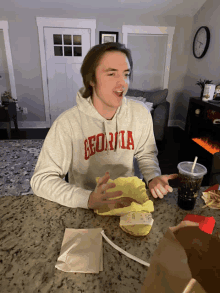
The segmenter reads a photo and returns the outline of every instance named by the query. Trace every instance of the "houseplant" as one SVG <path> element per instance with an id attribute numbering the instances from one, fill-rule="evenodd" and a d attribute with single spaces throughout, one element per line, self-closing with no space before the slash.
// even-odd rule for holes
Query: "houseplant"
<path id="1" fill-rule="evenodd" d="M 8 91 L 6 91 L 2 93 L 1 96 L 2 105 L 4 106 L 8 106 L 10 102 L 11 103 L 15 103 L 16 109 L 16 111 L 21 111 L 22 113 L 23 109 L 22 108 L 18 106 L 18 101 L 12 97 L 10 92 Z"/>
<path id="2" fill-rule="evenodd" d="M 199 85 L 201 88 L 201 93 L 200 97 L 202 100 L 204 89 L 206 84 L 212 84 L 212 80 L 206 80 L 202 81 L 201 79 L 198 81 L 197 81 L 196 85 Z"/>
<path id="3" fill-rule="evenodd" d="M 1 96 L 2 104 L 4 105 L 8 105 L 10 101 L 11 102 L 16 102 L 16 100 L 12 98 L 12 97 L 9 91 L 6 91 L 2 93 Z"/>

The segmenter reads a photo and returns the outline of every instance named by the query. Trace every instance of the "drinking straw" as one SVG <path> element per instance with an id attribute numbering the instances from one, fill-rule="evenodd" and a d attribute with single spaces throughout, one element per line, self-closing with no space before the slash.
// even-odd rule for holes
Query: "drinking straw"
<path id="1" fill-rule="evenodd" d="M 191 173 L 193 173 L 195 167 L 198 157 L 196 156 L 191 170 Z"/>
<path id="2" fill-rule="evenodd" d="M 193 287 L 196 282 L 196 279 L 192 278 L 191 278 L 189 282 L 182 293 L 188 293 L 192 292 Z M 194 290 L 193 292 L 195 292 Z"/>

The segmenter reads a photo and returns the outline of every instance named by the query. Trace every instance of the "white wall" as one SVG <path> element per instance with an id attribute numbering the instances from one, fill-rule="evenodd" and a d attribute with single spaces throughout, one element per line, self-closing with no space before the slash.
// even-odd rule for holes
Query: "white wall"
<path id="1" fill-rule="evenodd" d="M 182 75 L 183 89 L 182 91 L 175 90 L 174 93 L 173 100 L 171 108 L 171 115 L 172 119 L 179 119 L 185 123 L 188 107 L 190 97 L 199 97 L 201 92 L 200 87 L 195 83 L 201 78 L 203 81 L 204 79 L 213 80 L 213 84 L 220 84 L 220 65 L 219 67 L 220 51 L 219 49 L 220 45 L 220 23 L 219 19 L 220 11 L 220 0 L 208 0 L 200 9 L 193 18 L 192 29 L 187 32 L 185 37 L 186 43 L 188 38 L 189 40 L 186 44 L 186 48 L 185 52 L 188 56 L 183 55 L 184 60 L 180 60 L 179 59 L 180 63 L 176 63 L 175 70 L 178 75 L 178 68 L 185 67 L 183 61 L 188 59 L 186 70 Z M 211 35 L 210 40 L 210 45 L 208 50 L 206 54 L 202 59 L 196 59 L 193 54 L 192 48 L 194 37 L 197 31 L 201 26 L 205 26 L 209 27 Z M 174 84 L 176 79 L 173 78 L 169 86 L 173 89 L 175 88 Z"/>
<path id="2" fill-rule="evenodd" d="M 190 17 L 162 16 L 153 17 L 151 13 L 142 9 L 127 9 L 108 11 L 73 7 L 53 8 L 52 3 L 50 8 L 43 8 L 44 2 L 41 2 L 42 8 L 35 7 L 34 9 L 21 7 L 17 7 L 12 4 L 10 9 L 0 10 L 0 20 L 8 20 L 9 26 L 9 35 L 11 47 L 12 58 L 14 69 L 17 95 L 19 106 L 28 108 L 28 115 L 18 114 L 18 121 L 45 121 L 45 114 L 40 61 L 40 55 L 38 39 L 38 32 L 36 22 L 36 17 L 86 18 L 91 19 L 96 19 L 97 28 L 96 31 L 96 44 L 99 44 L 99 31 L 119 31 L 119 42 L 122 42 L 122 24 L 130 25 L 175 26 L 175 30 L 171 62 L 168 99 L 171 104 L 170 115 L 170 124 L 176 124 L 184 127 L 188 104 L 189 96 L 200 96 L 200 88 L 195 85 L 197 79 L 202 78 L 208 78 L 216 81 L 219 72 L 216 61 L 219 53 L 219 24 L 219 10 L 218 0 L 210 0 L 205 3 L 203 7 L 194 18 Z M 201 60 L 196 60 L 193 56 L 191 48 L 195 31 L 202 25 L 206 25 L 210 27 L 211 31 L 211 44 L 207 55 Z"/>

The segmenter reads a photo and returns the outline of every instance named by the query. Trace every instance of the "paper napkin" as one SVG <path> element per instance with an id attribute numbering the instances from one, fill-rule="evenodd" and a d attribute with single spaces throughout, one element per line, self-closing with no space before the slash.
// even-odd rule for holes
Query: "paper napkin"
<path id="1" fill-rule="evenodd" d="M 66 228 L 65 231 L 60 254 L 56 263 L 55 267 L 60 270 L 66 272 L 91 273 L 98 273 L 103 270 L 103 260 L 102 237 L 101 232 L 103 228 L 85 229 L 74 229 Z"/>

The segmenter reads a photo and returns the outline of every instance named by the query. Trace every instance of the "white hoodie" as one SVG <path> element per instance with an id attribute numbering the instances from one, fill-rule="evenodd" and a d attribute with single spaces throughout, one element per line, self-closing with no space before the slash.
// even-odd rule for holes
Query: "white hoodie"
<path id="1" fill-rule="evenodd" d="M 61 114 L 54 122 L 47 135 L 43 144 L 30 184 L 34 193 L 38 196 L 58 203 L 62 205 L 74 208 L 78 207 L 88 209 L 88 204 L 89 196 L 96 186 L 96 177 L 103 177 L 107 171 L 110 173 L 110 178 L 114 180 L 119 177 L 129 177 L 134 176 L 133 158 L 136 158 L 141 172 L 147 184 L 150 179 L 162 175 L 157 158 L 158 152 L 153 131 L 153 124 L 151 115 L 148 109 L 142 104 L 124 97 L 122 101 L 122 105 L 118 108 L 112 120 L 108 120 L 101 116 L 93 105 L 91 97 L 86 99 L 82 97 L 84 87 L 78 91 L 76 99 L 77 105 Z M 68 174 L 69 183 L 62 179 Z"/>

